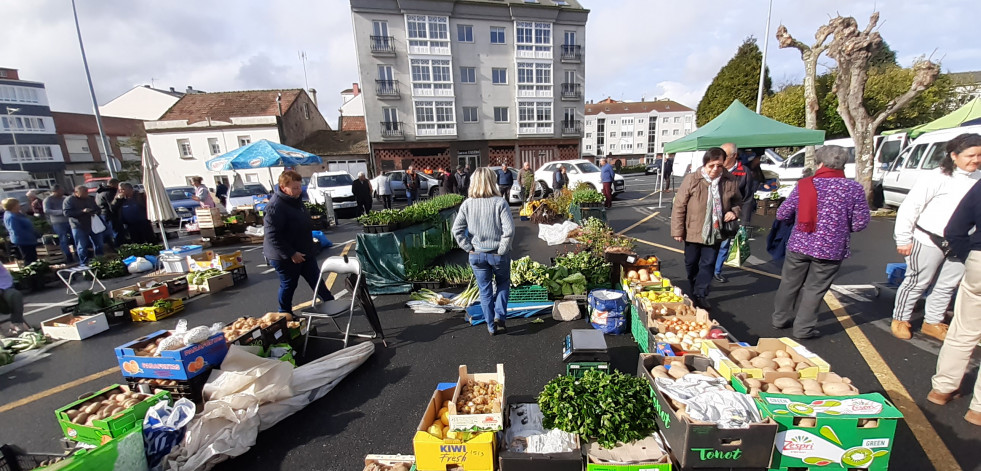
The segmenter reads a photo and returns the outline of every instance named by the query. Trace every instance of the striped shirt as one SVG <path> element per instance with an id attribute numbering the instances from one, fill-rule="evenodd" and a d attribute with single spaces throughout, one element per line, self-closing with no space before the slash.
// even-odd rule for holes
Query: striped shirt
<path id="1" fill-rule="evenodd" d="M 505 255 L 510 252 L 513 238 L 514 228 L 513 220 L 508 203 L 501 197 L 490 197 L 488 198 L 468 198 L 461 205 L 453 225 L 452 232 L 460 248 L 467 252 L 472 251 Z"/>

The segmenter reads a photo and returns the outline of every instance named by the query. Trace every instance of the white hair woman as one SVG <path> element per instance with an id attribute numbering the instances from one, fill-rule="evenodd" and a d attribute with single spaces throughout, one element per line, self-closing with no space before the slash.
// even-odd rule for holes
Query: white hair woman
<path id="1" fill-rule="evenodd" d="M 502 198 L 497 186 L 497 176 L 494 171 L 488 168 L 479 168 L 472 174 L 468 194 L 469 198 L 462 203 L 453 225 L 452 232 L 459 246 L 469 254 L 469 262 L 473 269 L 479 290 L 481 307 L 490 335 L 506 332 L 505 320 L 510 284 L 510 254 L 514 230 L 513 220 L 508 202 Z"/>

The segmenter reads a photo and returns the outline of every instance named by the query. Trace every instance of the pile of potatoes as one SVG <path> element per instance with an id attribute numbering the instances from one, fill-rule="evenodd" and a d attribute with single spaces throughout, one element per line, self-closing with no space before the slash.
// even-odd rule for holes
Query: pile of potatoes
<path id="1" fill-rule="evenodd" d="M 410 465 L 403 463 L 399 463 L 391 465 L 384 464 L 374 461 L 367 465 L 364 471 L 410 471 Z"/>
<path id="2" fill-rule="evenodd" d="M 105 419 L 136 405 L 152 396 L 129 390 L 127 386 L 120 386 L 115 393 L 111 391 L 95 397 L 82 404 L 76 409 L 71 409 L 65 412 L 73 424 L 92 426 L 94 421 Z"/>
<path id="3" fill-rule="evenodd" d="M 814 379 L 797 379 L 785 377 L 777 378 L 771 382 L 755 378 L 750 378 L 742 373 L 735 375 L 741 379 L 746 386 L 749 395 L 757 398 L 760 392 L 779 394 L 817 396 L 846 396 L 859 394 L 858 389 L 851 384 L 851 380 L 840 376 L 834 373 L 826 373 L 821 381 Z"/>
<path id="4" fill-rule="evenodd" d="M 242 317 L 222 329 L 222 331 L 227 341 L 233 341 L 257 327 L 264 329 L 269 327 L 282 318 L 286 317 L 288 326 L 293 320 L 292 316 L 287 313 L 276 313 L 270 312 L 260 318 L 248 317 Z"/>
<path id="5" fill-rule="evenodd" d="M 164 339 L 169 336 L 165 335 L 155 339 L 151 342 L 144 346 L 134 351 L 137 356 L 151 357 L 159 355 L 159 345 Z"/>
<path id="6" fill-rule="evenodd" d="M 742 368 L 752 368 L 761 369 L 764 373 L 771 372 L 796 372 L 814 366 L 810 363 L 805 361 L 795 362 L 789 353 L 783 350 L 758 352 L 751 348 L 739 347 L 731 350 L 728 356 Z"/>
<path id="7" fill-rule="evenodd" d="M 497 412 L 501 412 L 502 408 L 501 403 L 501 396 L 503 388 L 495 379 L 488 382 L 478 381 L 470 379 L 463 387 L 459 395 L 456 405 L 456 409 L 459 414 L 487 414 Z"/>

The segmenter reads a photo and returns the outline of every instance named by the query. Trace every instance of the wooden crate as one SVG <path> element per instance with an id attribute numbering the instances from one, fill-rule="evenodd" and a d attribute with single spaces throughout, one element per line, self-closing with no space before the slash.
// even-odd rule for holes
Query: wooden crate
<path id="1" fill-rule="evenodd" d="M 198 226 L 201 229 L 209 228 L 212 229 L 222 227 L 225 225 L 224 220 L 217 208 L 198 208 L 196 211 Z"/>

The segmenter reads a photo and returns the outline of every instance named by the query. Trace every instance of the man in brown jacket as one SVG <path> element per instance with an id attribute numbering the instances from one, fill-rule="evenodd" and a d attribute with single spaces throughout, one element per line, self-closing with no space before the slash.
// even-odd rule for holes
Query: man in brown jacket
<path id="1" fill-rule="evenodd" d="M 707 299 L 720 244 L 731 235 L 723 233 L 723 223 L 737 220 L 741 212 L 742 197 L 736 179 L 724 170 L 725 151 L 720 148 L 711 148 L 704 154 L 702 167 L 686 175 L 676 194 L 673 205 L 671 224 L 671 235 L 678 242 L 683 242 L 685 247 L 685 261 L 687 276 L 696 305 L 707 310 L 712 307 Z"/>

